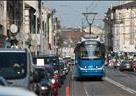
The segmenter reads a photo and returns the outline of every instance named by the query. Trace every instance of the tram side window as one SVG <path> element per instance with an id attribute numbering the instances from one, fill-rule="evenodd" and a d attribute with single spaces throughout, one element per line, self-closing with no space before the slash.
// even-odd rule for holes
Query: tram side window
<path id="1" fill-rule="evenodd" d="M 82 57 L 87 57 L 88 55 L 88 53 L 86 49 L 87 48 L 81 47 L 79 52 L 81 53 L 79 54 L 81 58 Z"/>
<path id="2" fill-rule="evenodd" d="M 95 56 L 101 56 L 100 50 L 95 50 Z"/>
<path id="3" fill-rule="evenodd" d="M 103 58 L 105 58 L 105 48 L 104 44 L 102 44 L 101 49 L 101 53 Z"/>

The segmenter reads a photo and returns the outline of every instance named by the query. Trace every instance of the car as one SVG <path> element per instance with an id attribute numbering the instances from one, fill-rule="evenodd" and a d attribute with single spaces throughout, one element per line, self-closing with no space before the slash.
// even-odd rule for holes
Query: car
<path id="1" fill-rule="evenodd" d="M 136 71 L 136 61 L 133 61 L 132 64 L 132 68 L 135 73 Z"/>
<path id="2" fill-rule="evenodd" d="M 64 61 L 68 68 L 70 67 L 71 63 L 71 57 L 69 56 L 67 56 L 63 58 Z"/>
<path id="3" fill-rule="evenodd" d="M 66 73 L 65 67 L 66 69 L 66 65 L 63 59 L 59 59 L 60 69 L 62 73 L 63 77 L 65 77 L 67 72 Z"/>
<path id="4" fill-rule="evenodd" d="M 55 54 L 48 54 L 46 55 L 41 55 L 34 57 L 33 56 L 33 61 L 35 65 L 41 66 L 46 65 L 52 65 L 54 69 L 55 70 L 59 70 L 60 69 L 59 62 L 59 56 L 58 56 Z"/>
<path id="5" fill-rule="evenodd" d="M 32 73 L 33 75 L 32 63 L 33 65 L 32 60 L 31 51 L 30 53 L 29 49 L 24 48 L 20 49 L 16 48 L 0 48 L 0 76 L 1 76 L 6 79 L 9 84 L 9 86 L 15 86 L 22 87 L 27 89 L 32 90 L 32 88 L 30 88 L 32 80 L 33 80 L 33 76 Z"/>
<path id="6" fill-rule="evenodd" d="M 115 66 L 114 65 L 114 61 L 111 59 L 110 58 L 108 66 L 111 67 Z"/>
<path id="7" fill-rule="evenodd" d="M 129 61 L 122 61 L 119 67 L 119 70 L 122 71 L 129 70 L 127 71 L 132 71 L 133 70 L 132 67 L 132 63 Z"/>
<path id="8" fill-rule="evenodd" d="M 62 75 L 63 77 L 62 73 L 63 74 L 61 69 L 60 66 L 61 68 L 59 61 L 59 56 L 54 54 L 49 54 L 45 55 L 41 55 L 34 57 L 33 58 L 34 65 L 39 66 L 49 65 L 52 66 L 55 73 L 54 72 L 55 76 L 55 78 L 56 76 L 59 82 L 59 86 L 61 86 L 63 82 L 63 80 Z"/>
<path id="9" fill-rule="evenodd" d="M 56 77 L 54 71 L 53 66 L 49 65 L 42 66 L 46 69 L 44 70 L 47 70 L 48 73 L 51 78 L 52 81 L 53 79 L 52 85 L 53 83 L 53 92 L 54 96 L 58 96 L 59 82 L 59 78 Z"/>
<path id="10" fill-rule="evenodd" d="M 20 87 L 11 87 L 7 86 L 9 87 L 5 86 L 7 87 L 3 86 L 0 86 L 0 96 L 38 96 L 33 92 L 28 90 Z"/>
<path id="11" fill-rule="evenodd" d="M 0 75 L 0 86 L 8 86 L 8 82 L 2 77 Z"/>
<path id="12" fill-rule="evenodd" d="M 37 74 L 37 83 L 35 93 L 39 95 L 40 96 L 52 96 L 53 92 L 53 86 L 50 80 L 50 78 L 48 74 L 47 73 L 47 72 L 43 66 L 34 66 L 35 70 L 35 71 Z"/>
<path id="13" fill-rule="evenodd" d="M 52 84 L 53 90 L 52 94 L 55 96 L 58 96 L 59 82 L 60 84 L 59 79 L 56 75 L 54 71 L 53 66 L 49 65 L 46 65 L 42 66 L 38 66 L 41 67 L 45 70 L 46 70 L 47 73 L 50 78 L 50 80 Z"/>
<path id="14" fill-rule="evenodd" d="M 113 65 L 114 68 L 117 69 L 118 69 L 121 63 L 121 61 L 120 60 L 116 60 Z"/>
<path id="15" fill-rule="evenodd" d="M 56 70 L 54 72 L 54 77 L 58 79 L 59 85 L 60 88 L 64 82 L 63 74 L 61 70 L 60 71 Z"/>

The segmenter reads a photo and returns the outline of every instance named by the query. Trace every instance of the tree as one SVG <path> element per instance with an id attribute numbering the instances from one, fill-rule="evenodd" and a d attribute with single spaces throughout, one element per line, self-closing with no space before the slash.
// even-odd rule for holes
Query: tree
<path id="1" fill-rule="evenodd" d="M 59 33 L 56 34 L 57 40 L 57 44 L 58 48 L 62 48 L 64 43 L 64 40 L 61 34 Z"/>

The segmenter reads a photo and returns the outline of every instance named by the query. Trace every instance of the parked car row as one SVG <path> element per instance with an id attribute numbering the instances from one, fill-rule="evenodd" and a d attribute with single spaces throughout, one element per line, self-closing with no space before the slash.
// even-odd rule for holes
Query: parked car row
<path id="1" fill-rule="evenodd" d="M 121 71 L 126 71 L 124 70 L 129 71 L 136 71 L 136 61 L 134 60 L 110 60 L 109 65 L 110 67 L 114 67 L 115 69 L 119 69 Z"/>
<path id="2" fill-rule="evenodd" d="M 132 62 L 128 61 L 122 61 L 119 67 L 119 70 L 122 71 L 126 70 L 131 71 L 133 71 Z"/>
<path id="3" fill-rule="evenodd" d="M 68 72 L 68 69 L 65 64 L 63 60 L 64 59 L 62 59 L 58 56 L 54 54 L 51 54 L 47 55 L 42 55 L 34 57 L 33 58 L 34 65 L 33 66 L 37 75 L 37 77 L 35 78 L 39 79 L 34 82 L 38 82 L 36 84 L 36 88 L 35 93 L 36 93 L 40 96 L 58 96 L 58 91 L 60 87 L 61 87 L 64 82 L 66 76 Z"/>
<path id="4" fill-rule="evenodd" d="M 42 96 L 58 96 L 58 91 L 60 86 L 61 87 L 64 82 L 65 79 L 68 72 L 69 71 L 68 66 L 64 65 L 66 64 L 63 60 L 59 59 L 59 56 L 53 54 L 51 55 L 42 55 L 34 57 L 33 57 L 28 49 L 24 49 L 8 48 L 0 48 L 0 96 Z M 18 95 L 19 93 L 18 92 L 24 92 L 22 95 Z M 12 89 L 15 89 L 19 91 L 17 92 L 17 93 Z M 3 90 L 7 90 L 7 94 L 6 91 Z M 11 94 L 11 95 L 8 94 L 12 93 Z M 12 91 L 14 92 L 9 92 Z"/>

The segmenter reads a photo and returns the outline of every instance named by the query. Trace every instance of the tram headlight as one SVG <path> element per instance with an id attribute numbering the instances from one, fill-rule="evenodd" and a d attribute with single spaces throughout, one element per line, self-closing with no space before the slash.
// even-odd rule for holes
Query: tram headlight
<path id="1" fill-rule="evenodd" d="M 81 64 L 80 63 L 80 67 L 83 68 L 87 68 L 87 67 Z"/>
<path id="2" fill-rule="evenodd" d="M 96 65 L 95 68 L 101 68 L 103 66 L 101 65 Z"/>
<path id="3" fill-rule="evenodd" d="M 79 66 L 80 70 L 85 70 L 87 67 L 88 66 L 82 65 Z"/>

